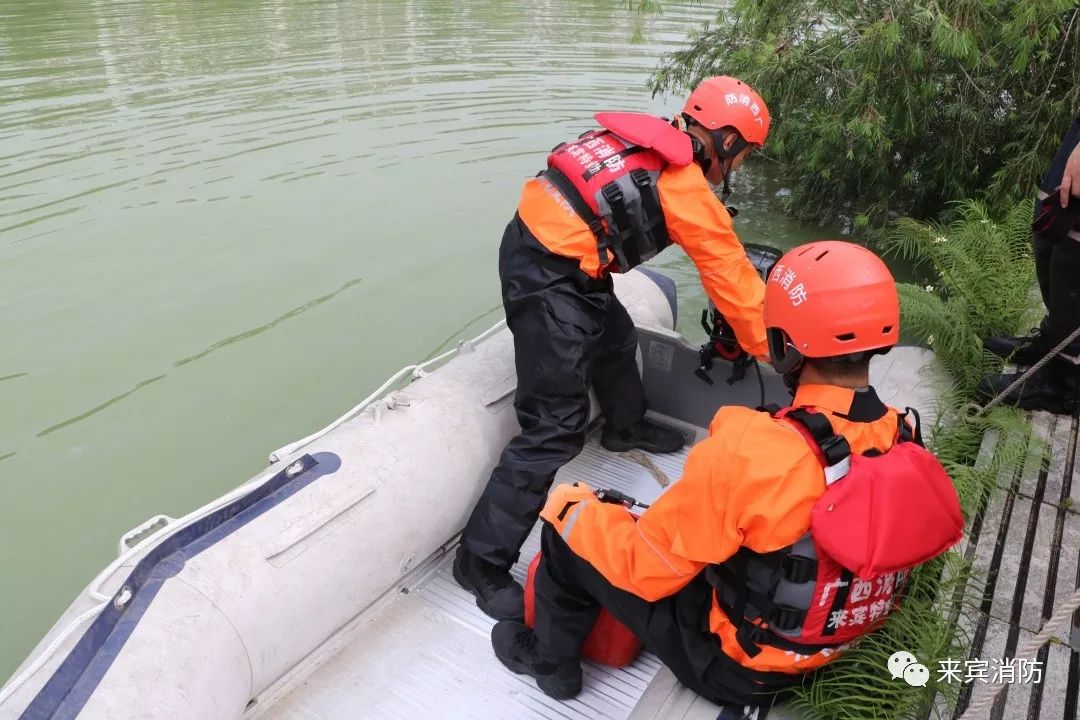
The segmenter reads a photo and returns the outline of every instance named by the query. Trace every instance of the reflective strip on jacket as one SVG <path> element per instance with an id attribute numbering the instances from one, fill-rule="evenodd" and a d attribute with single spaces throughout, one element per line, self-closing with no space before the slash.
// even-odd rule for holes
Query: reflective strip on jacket
<path id="1" fill-rule="evenodd" d="M 668 232 L 672 241 L 682 247 L 696 266 L 706 293 L 731 325 L 741 346 L 749 353 L 760 358 L 767 352 L 762 312 L 764 296 L 764 284 L 749 261 L 733 227 L 731 217 L 710 186 L 696 163 L 680 167 L 668 165 L 659 174 L 657 189 Z M 602 277 L 609 267 L 601 268 L 596 237 L 554 186 L 546 178 L 536 177 L 525 183 L 517 212 L 529 230 L 549 252 L 579 261 L 582 272 L 594 278 Z"/>
<path id="2" fill-rule="evenodd" d="M 568 486 L 554 489 L 541 517 L 556 525 L 572 550 L 596 568 L 610 583 L 651 602 L 676 593 L 710 564 L 722 563 L 744 546 L 758 553 L 773 552 L 791 545 L 809 531 L 812 506 L 826 489 L 822 467 L 805 440 L 791 424 L 747 407 L 722 407 L 710 425 L 709 436 L 690 450 L 681 479 L 670 487 L 636 521 L 623 506 L 598 502 L 589 492 L 570 492 L 570 501 L 578 501 L 566 512 Z M 835 386 L 805 385 L 799 388 L 793 403 L 826 412 L 836 432 L 847 438 L 853 453 L 888 450 L 896 439 L 898 412 L 883 405 L 873 391 L 859 393 Z M 708 626 L 719 637 L 724 653 L 746 667 L 759 671 L 801 672 L 820 667 L 840 651 L 826 650 L 805 656 L 766 645 L 758 656 L 749 658 L 735 638 L 736 628 L 713 600 Z M 878 418 L 865 422 L 848 419 L 866 414 Z"/>

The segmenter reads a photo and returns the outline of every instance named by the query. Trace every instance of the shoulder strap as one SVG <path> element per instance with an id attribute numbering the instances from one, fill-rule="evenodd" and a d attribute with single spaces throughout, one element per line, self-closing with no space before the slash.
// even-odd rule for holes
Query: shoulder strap
<path id="1" fill-rule="evenodd" d="M 810 411 L 801 407 L 783 409 L 773 417 L 789 420 L 808 442 L 824 468 L 827 485 L 831 485 L 848 474 L 850 467 L 851 448 L 844 436 L 835 433 L 827 417 L 823 413 Z"/>
<path id="2" fill-rule="evenodd" d="M 601 219 L 591 208 L 571 181 L 560 171 L 552 166 L 537 175 L 544 177 L 554 185 L 578 215 L 585 223 L 597 239 L 599 258 L 601 267 L 606 266 L 610 261 L 606 233 Z"/>
<path id="3" fill-rule="evenodd" d="M 544 177 L 552 183 L 561 193 L 594 234 L 599 235 L 603 234 L 603 226 L 600 218 L 587 203 L 570 180 L 560 170 L 550 167 L 537 175 Z"/>
<path id="4" fill-rule="evenodd" d="M 898 413 L 898 437 L 901 442 L 914 442 L 921 446 L 925 446 L 921 432 L 921 419 L 917 410 L 911 407 L 906 407 L 904 413 Z M 913 419 L 913 427 L 906 422 L 910 415 Z"/>

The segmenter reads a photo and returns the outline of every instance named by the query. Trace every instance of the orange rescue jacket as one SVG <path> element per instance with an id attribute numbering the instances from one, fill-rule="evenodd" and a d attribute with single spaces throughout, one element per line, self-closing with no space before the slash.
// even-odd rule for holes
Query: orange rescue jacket
<path id="1" fill-rule="evenodd" d="M 748 259 L 740 241 L 734 231 L 730 214 L 717 198 L 697 163 L 683 166 L 668 165 L 661 170 L 657 182 L 657 190 L 669 238 L 684 250 L 696 266 L 707 295 L 730 323 L 741 346 L 750 354 L 764 359 L 767 349 L 762 312 L 765 285 Z M 612 262 L 601 268 L 596 236 L 551 182 L 542 176 L 531 179 L 525 184 L 518 207 L 518 215 L 535 238 L 551 253 L 578 261 L 582 271 L 590 277 L 599 278 L 611 271 Z"/>
<path id="2" fill-rule="evenodd" d="M 743 546 L 757 553 L 773 552 L 791 545 L 809 531 L 813 504 L 827 489 L 821 464 L 802 435 L 790 423 L 742 406 L 722 407 L 710 423 L 709 436 L 690 450 L 681 479 L 662 494 L 636 521 L 622 505 L 601 503 L 587 489 L 564 485 L 554 489 L 540 517 L 557 528 L 572 550 L 596 568 L 613 585 L 651 602 L 675 594 L 709 566 L 725 562 Z M 836 433 L 846 437 L 853 453 L 890 449 L 897 435 L 898 411 L 888 407 L 880 418 L 865 423 L 848 419 L 856 395 L 854 390 L 825 385 L 799 386 L 793 404 L 825 412 Z M 767 645 L 753 658 L 746 653 L 736 638 L 737 627 L 717 604 L 714 595 L 709 623 L 725 654 L 751 670 L 796 673 L 817 669 L 842 651 L 827 648 L 807 656 Z M 561 520 L 556 516 L 569 501 L 579 501 Z M 883 409 L 875 393 L 859 399 Z"/>

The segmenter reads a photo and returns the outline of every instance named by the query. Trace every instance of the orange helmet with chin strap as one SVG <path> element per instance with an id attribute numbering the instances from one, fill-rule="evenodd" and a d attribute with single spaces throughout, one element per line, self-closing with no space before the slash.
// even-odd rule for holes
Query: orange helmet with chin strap
<path id="1" fill-rule="evenodd" d="M 770 125 L 770 115 L 767 105 L 754 89 L 736 78 L 725 76 L 704 78 L 689 96 L 682 112 L 710 131 L 716 131 L 729 126 L 735 129 L 746 143 L 760 147 L 764 145 Z"/>
<path id="2" fill-rule="evenodd" d="M 770 125 L 770 113 L 764 101 L 750 86 L 735 78 L 728 76 L 714 76 L 702 80 L 689 96 L 683 109 L 683 115 L 704 128 L 712 137 L 713 150 L 717 158 L 724 160 L 735 157 L 747 146 L 760 147 L 764 145 Z M 698 145 L 695 149 L 695 158 L 701 166 L 703 173 L 708 173 L 713 159 L 704 155 L 702 146 Z M 733 128 L 738 136 L 730 148 L 724 149 L 723 128 Z M 725 169 L 722 197 L 725 201 L 730 192 L 729 179 L 730 169 Z"/>
<path id="3" fill-rule="evenodd" d="M 882 260 L 870 250 L 854 243 L 838 241 L 820 241 L 798 246 L 784 255 L 771 270 L 766 283 L 764 318 L 771 363 L 776 370 L 790 377 L 801 367 L 803 358 L 828 358 L 841 361 L 862 359 L 868 355 L 885 352 L 899 341 L 899 300 L 894 278 Z"/>

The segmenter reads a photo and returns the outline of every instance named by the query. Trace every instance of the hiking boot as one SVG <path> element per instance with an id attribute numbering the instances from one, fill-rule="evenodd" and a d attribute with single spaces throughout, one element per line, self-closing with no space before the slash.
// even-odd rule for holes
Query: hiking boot
<path id="1" fill-rule="evenodd" d="M 554 659 L 544 657 L 538 650 L 536 634 L 520 622 L 512 621 L 500 621 L 493 626 L 491 633 L 492 647 L 499 660 L 514 673 L 529 675 L 535 679 L 538 687 L 549 697 L 559 700 L 570 699 L 579 694 L 582 688 L 582 673 L 580 660 L 576 658 Z"/>
<path id="2" fill-rule="evenodd" d="M 507 569 L 503 569 L 476 556 L 459 545 L 453 566 L 453 576 L 460 586 L 472 593 L 476 598 L 476 604 L 484 613 L 496 620 L 521 620 L 524 616 L 524 592 L 522 586 L 513 579 Z"/>
<path id="3" fill-rule="evenodd" d="M 622 431 L 611 431 L 606 424 L 601 437 L 601 446 L 612 452 L 623 452 L 634 449 L 655 453 L 669 453 L 674 452 L 682 448 L 686 442 L 685 436 L 677 430 L 660 426 L 646 420 L 642 420 Z"/>
<path id="4" fill-rule="evenodd" d="M 1065 382 L 1054 368 L 1049 366 L 1042 368 L 1021 385 L 1011 391 L 1002 399 L 1001 404 L 1013 406 L 1023 410 L 1034 411 L 1040 410 L 1058 414 L 1068 414 L 1074 410 L 1080 397 L 1073 383 Z M 1020 377 L 1024 373 L 1012 373 L 986 376 L 980 382 L 977 388 L 978 393 L 989 400 L 995 398 Z"/>
<path id="5" fill-rule="evenodd" d="M 1030 366 L 1039 360 L 1050 348 L 1043 348 L 1041 328 L 1032 328 L 1030 335 L 1009 336 L 1003 335 L 988 337 L 984 343 L 985 349 L 994 355 L 1007 360 L 1018 366 Z"/>

